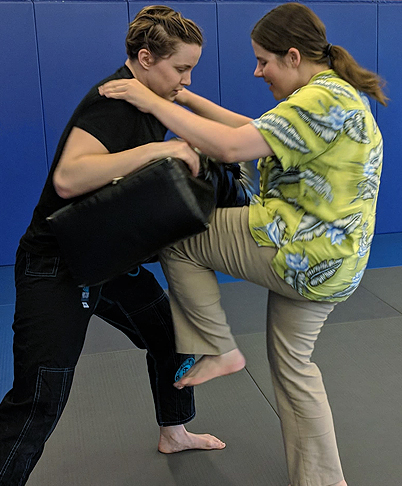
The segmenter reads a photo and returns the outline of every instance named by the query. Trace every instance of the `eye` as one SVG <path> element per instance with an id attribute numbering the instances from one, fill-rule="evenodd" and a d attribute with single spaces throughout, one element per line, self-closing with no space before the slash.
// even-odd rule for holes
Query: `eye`
<path id="1" fill-rule="evenodd" d="M 176 68 L 177 71 L 179 71 L 177 72 L 181 74 L 185 72 L 187 68 L 179 67 Z"/>

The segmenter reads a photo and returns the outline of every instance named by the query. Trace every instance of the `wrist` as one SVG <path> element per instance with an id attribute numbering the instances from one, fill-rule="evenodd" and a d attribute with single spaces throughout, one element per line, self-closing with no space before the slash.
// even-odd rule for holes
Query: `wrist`
<path id="1" fill-rule="evenodd" d="M 189 100 L 191 97 L 191 92 L 184 88 L 178 93 L 175 99 L 175 102 L 181 106 L 188 106 Z"/>

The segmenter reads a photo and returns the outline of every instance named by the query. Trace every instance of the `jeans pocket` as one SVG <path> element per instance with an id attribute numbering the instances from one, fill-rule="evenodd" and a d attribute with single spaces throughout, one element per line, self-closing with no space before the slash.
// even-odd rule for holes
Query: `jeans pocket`
<path id="1" fill-rule="evenodd" d="M 60 257 L 50 257 L 37 255 L 27 252 L 26 255 L 26 260 L 25 275 L 29 276 L 46 277 L 56 277 L 60 261 Z"/>

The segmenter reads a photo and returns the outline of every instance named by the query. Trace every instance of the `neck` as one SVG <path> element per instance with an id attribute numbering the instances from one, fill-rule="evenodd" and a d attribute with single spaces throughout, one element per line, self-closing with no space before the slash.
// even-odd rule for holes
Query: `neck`
<path id="1" fill-rule="evenodd" d="M 141 71 L 141 67 L 139 66 L 138 62 L 127 59 L 125 63 L 125 64 L 129 69 L 135 78 L 142 83 L 146 85 L 145 80 L 143 76 Z"/>
<path id="2" fill-rule="evenodd" d="M 329 69 L 328 65 L 313 63 L 307 63 L 302 66 L 302 78 L 305 84 L 308 84 L 312 78 L 314 76 L 320 73 Z"/>

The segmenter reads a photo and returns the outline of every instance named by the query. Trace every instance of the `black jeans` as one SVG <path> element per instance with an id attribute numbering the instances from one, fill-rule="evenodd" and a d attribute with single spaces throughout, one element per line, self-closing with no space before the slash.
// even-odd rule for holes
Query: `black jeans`
<path id="1" fill-rule="evenodd" d="M 89 288 L 89 293 L 75 285 L 65 264 L 59 257 L 43 257 L 27 253 L 19 248 L 15 267 L 16 303 L 14 325 L 14 380 L 13 387 L 6 395 L 0 405 L 0 486 L 20 486 L 25 484 L 30 473 L 43 452 L 44 444 L 54 429 L 66 404 L 73 380 L 74 370 L 83 346 L 90 315 L 95 314 L 126 334 L 137 347 L 147 350 L 146 358 L 158 425 L 164 426 L 184 424 L 195 416 L 193 389 L 177 390 L 173 385 L 175 372 L 190 355 L 176 354 L 172 321 L 168 299 L 152 274 L 142 267 L 134 274 L 124 275 L 102 286 Z"/>

